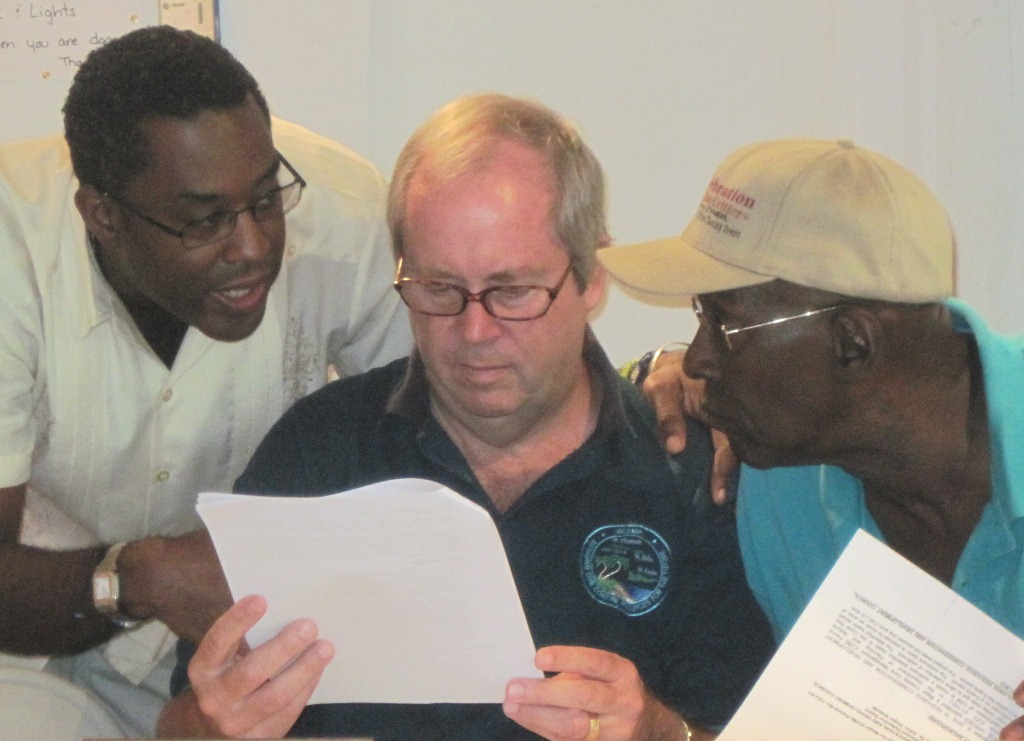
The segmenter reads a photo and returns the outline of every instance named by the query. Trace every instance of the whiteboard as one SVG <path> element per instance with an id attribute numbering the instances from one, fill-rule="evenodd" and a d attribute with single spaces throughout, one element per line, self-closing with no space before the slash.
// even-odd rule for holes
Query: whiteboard
<path id="1" fill-rule="evenodd" d="M 61 2 L 35 2 L 0 0 L 0 79 L 44 83 L 49 80 L 69 80 L 91 50 L 115 37 L 152 22 L 155 8 L 153 0 L 65 0 Z"/>

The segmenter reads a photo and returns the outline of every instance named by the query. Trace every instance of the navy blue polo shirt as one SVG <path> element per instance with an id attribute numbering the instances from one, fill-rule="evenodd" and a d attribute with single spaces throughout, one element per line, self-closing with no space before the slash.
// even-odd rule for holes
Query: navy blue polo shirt
<path id="1" fill-rule="evenodd" d="M 490 511 L 501 537 L 536 645 L 583 645 L 611 651 L 633 660 L 650 692 L 691 719 L 713 728 L 727 722 L 774 649 L 769 627 L 744 580 L 732 510 L 711 505 L 707 487 L 713 452 L 707 429 L 691 424 L 685 453 L 670 457 L 661 447 L 653 414 L 636 388 L 617 374 L 591 335 L 584 355 L 603 394 L 597 427 L 586 443 L 537 480 L 505 513 L 498 513 L 460 452 L 430 413 L 422 364 L 416 356 L 327 386 L 296 403 L 271 430 L 234 488 L 241 493 L 323 495 L 393 478 L 416 477 L 437 481 Z M 499 704 L 465 705 L 334 704 L 308 706 L 291 732 L 297 736 L 372 736 L 378 739 L 538 739 L 505 717 Z"/>

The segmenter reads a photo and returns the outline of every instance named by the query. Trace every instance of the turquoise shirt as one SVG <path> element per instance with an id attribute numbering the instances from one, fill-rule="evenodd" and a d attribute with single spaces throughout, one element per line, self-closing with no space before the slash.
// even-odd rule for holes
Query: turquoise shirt
<path id="1" fill-rule="evenodd" d="M 835 466 L 809 466 L 757 470 L 744 465 L 741 472 L 737 510 L 741 550 L 749 584 L 769 618 L 778 641 L 787 634 L 858 527 L 885 541 L 866 505 L 861 481 Z M 951 587 L 959 594 L 1020 637 L 1024 637 L 1024 336 L 1010 338 L 993 333 L 974 310 L 956 298 L 947 301 L 957 331 L 973 334 L 980 351 L 990 431 L 992 496 L 959 559 Z"/>

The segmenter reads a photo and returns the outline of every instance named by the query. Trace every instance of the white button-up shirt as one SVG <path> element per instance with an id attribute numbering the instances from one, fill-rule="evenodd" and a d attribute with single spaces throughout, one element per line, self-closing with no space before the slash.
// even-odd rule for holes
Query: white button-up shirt
<path id="1" fill-rule="evenodd" d="M 292 401 L 324 384 L 331 366 L 344 377 L 406 354 L 412 342 L 404 307 L 391 285 L 394 265 L 383 212 L 387 185 L 373 167 L 347 149 L 292 124 L 274 120 L 274 143 L 309 183 L 300 203 L 288 216 L 284 267 L 271 290 L 265 317 L 253 336 L 237 343 L 216 342 L 190 327 L 170 370 L 155 355 L 99 271 L 73 200 L 77 185 L 62 136 L 0 146 L 0 486 L 28 485 L 29 497 L 23 541 L 63 548 L 183 533 L 199 526 L 194 504 L 199 491 L 229 490 L 265 433 Z"/>

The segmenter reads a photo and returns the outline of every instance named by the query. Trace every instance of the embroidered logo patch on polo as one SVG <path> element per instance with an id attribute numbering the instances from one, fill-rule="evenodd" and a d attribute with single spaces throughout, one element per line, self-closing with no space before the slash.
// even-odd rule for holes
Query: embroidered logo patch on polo
<path id="1" fill-rule="evenodd" d="M 581 575 L 588 593 L 598 602 L 609 605 L 630 616 L 642 615 L 658 607 L 665 597 L 669 578 L 670 547 L 655 530 L 639 524 L 604 525 L 590 533 L 584 541 L 581 553 Z"/>

